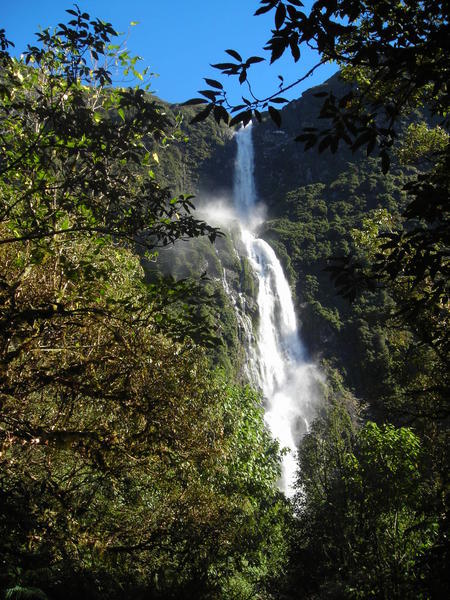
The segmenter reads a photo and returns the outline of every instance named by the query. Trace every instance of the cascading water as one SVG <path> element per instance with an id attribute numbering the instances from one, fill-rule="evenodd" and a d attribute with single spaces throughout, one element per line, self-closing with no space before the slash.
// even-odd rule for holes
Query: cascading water
<path id="1" fill-rule="evenodd" d="M 291 291 L 280 263 L 271 247 L 252 232 L 258 207 L 255 189 L 252 133 L 251 124 L 236 133 L 237 149 L 234 183 L 234 203 L 241 222 L 241 235 L 248 259 L 258 280 L 259 331 L 256 337 L 256 348 L 249 348 L 248 360 L 253 363 L 247 372 L 256 374 L 254 383 L 262 390 L 265 403 L 265 421 L 272 434 L 288 452 L 283 457 L 280 487 L 288 497 L 293 495 L 296 469 L 296 454 L 299 441 L 308 428 L 308 423 L 314 415 L 313 399 L 316 395 L 319 378 L 316 367 L 306 362 L 304 349 L 300 340 Z"/>

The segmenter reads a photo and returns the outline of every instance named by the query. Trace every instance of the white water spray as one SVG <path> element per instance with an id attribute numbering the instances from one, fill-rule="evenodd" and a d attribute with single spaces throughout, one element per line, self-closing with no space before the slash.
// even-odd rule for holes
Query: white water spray
<path id="1" fill-rule="evenodd" d="M 314 415 L 314 400 L 320 378 L 315 366 L 306 362 L 304 349 L 300 341 L 291 291 L 280 263 L 271 247 L 263 240 L 256 237 L 252 231 L 257 223 L 258 207 L 254 179 L 254 161 L 251 125 L 239 130 L 236 135 L 237 145 L 237 155 L 235 164 L 234 195 L 235 207 L 241 221 L 241 235 L 248 259 L 258 280 L 259 329 L 255 348 L 249 349 L 248 358 L 251 362 L 257 362 L 247 372 L 257 373 L 257 380 L 252 382 L 261 388 L 265 402 L 265 420 L 272 434 L 288 452 L 283 457 L 280 487 L 289 498 L 294 492 L 297 447 L 302 435 L 308 430 L 308 423 Z"/>

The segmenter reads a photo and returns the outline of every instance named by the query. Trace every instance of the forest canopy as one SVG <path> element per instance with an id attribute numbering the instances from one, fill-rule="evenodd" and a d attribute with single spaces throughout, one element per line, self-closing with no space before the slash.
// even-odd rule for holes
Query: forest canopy
<path id="1" fill-rule="evenodd" d="M 289 514 L 275 483 L 279 476 L 278 449 L 265 430 L 258 396 L 252 390 L 227 382 L 224 374 L 212 366 L 205 349 L 212 332 L 196 316 L 199 304 L 206 300 L 201 282 L 164 280 L 147 282 L 140 259 L 154 260 L 156 249 L 203 235 L 213 240 L 219 232 L 194 216 L 190 196 L 174 196 L 157 179 L 158 157 L 179 134 L 177 123 L 169 118 L 163 105 L 138 85 L 142 78 L 135 59 L 116 43 L 113 26 L 76 9 L 69 9 L 69 22 L 43 31 L 20 59 L 9 57 L 6 33 L 1 31 L 0 128 L 0 333 L 0 556 L 0 589 L 9 598 L 102 598 L 143 597 L 149 598 L 227 596 L 229 590 L 247 594 L 280 573 L 286 558 L 285 528 Z M 111 68 L 134 75 L 137 85 L 121 88 L 111 86 Z"/>
<path id="2" fill-rule="evenodd" d="M 273 64 L 286 52 L 300 66 L 304 46 L 317 48 L 320 62 L 333 60 L 340 66 L 340 84 L 324 86 L 307 106 L 319 109 L 308 129 L 293 132 L 323 172 L 322 180 L 296 179 L 297 168 L 280 143 L 267 151 L 267 180 L 276 181 L 269 217 L 259 232 L 278 252 L 296 290 L 306 344 L 326 374 L 322 406 L 299 447 L 296 495 L 288 501 L 278 489 L 281 450 L 265 429 L 260 395 L 236 377 L 233 361 L 243 354 L 229 294 L 198 274 L 199 257 L 213 257 L 221 281 L 218 252 L 208 244 L 218 240 L 227 251 L 227 267 L 249 297 L 256 292 L 248 262 L 237 263 L 231 241 L 196 215 L 193 196 L 171 192 L 180 187 L 175 162 L 184 156 L 176 145 L 192 131 L 194 170 L 211 164 L 211 131 L 221 145 L 220 124 L 261 123 L 260 140 L 269 127 L 287 127 L 289 113 L 282 92 L 307 78 L 310 70 L 261 99 L 252 94 L 251 75 L 263 56 L 244 58 L 232 48 L 217 70 L 238 78 L 245 90 L 241 104 L 231 105 L 224 83 L 212 79 L 185 111 L 192 123 L 152 95 L 136 57 L 130 55 L 112 25 L 73 7 L 66 22 L 42 31 L 20 59 L 10 56 L 9 32 L 0 31 L 0 593 L 8 599 L 130 599 L 283 600 L 298 598 L 445 598 L 448 588 L 449 267 L 449 21 L 445 2 L 316 0 L 307 15 L 300 0 L 261 0 L 255 15 L 273 12 L 274 26 L 265 48 Z M 158 251 L 186 240 L 200 241 L 183 253 L 183 269 L 196 277 L 173 280 L 159 271 Z M 130 80 L 126 88 L 112 85 L 115 70 Z M 236 350 L 218 365 L 218 346 Z M 200 129 L 207 118 L 215 127 Z"/>

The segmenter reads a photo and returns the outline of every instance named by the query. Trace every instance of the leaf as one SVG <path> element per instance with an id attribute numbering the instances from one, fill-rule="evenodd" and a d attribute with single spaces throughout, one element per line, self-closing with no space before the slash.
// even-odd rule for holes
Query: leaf
<path id="1" fill-rule="evenodd" d="M 292 57 L 293 57 L 295 62 L 297 62 L 300 58 L 300 50 L 298 44 L 298 39 L 291 37 L 290 41 L 289 41 Z"/>
<path id="2" fill-rule="evenodd" d="M 65 216 L 63 220 L 60 225 L 60 230 L 65 230 L 69 229 L 70 225 L 70 221 L 68 216 Z"/>
<path id="3" fill-rule="evenodd" d="M 382 166 L 382 170 L 383 174 L 385 174 L 389 171 L 390 165 L 390 158 L 386 150 L 383 149 L 380 153 L 380 155 Z"/>
<path id="4" fill-rule="evenodd" d="M 213 108 L 213 104 L 208 104 L 208 105 L 205 109 L 201 111 L 192 119 L 191 118 L 190 124 L 192 124 L 203 121 L 204 120 L 208 117 Z"/>
<path id="5" fill-rule="evenodd" d="M 275 25 L 277 30 L 281 29 L 286 17 L 286 9 L 285 5 L 281 2 L 280 2 L 277 7 L 275 15 Z"/>
<path id="6" fill-rule="evenodd" d="M 204 78 L 205 82 L 210 86 L 221 90 L 223 89 L 223 85 L 219 82 L 215 80 L 207 78 Z"/>
<path id="7" fill-rule="evenodd" d="M 280 111 L 271 106 L 269 106 L 268 109 L 271 118 L 279 128 L 281 125 L 281 120 L 282 122 Z"/>
<path id="8" fill-rule="evenodd" d="M 272 51 L 271 54 L 271 59 L 270 64 L 272 64 L 277 60 L 283 55 L 286 48 L 286 44 L 285 44 L 284 40 L 278 38 L 270 47 Z"/>
<path id="9" fill-rule="evenodd" d="M 229 115 L 225 108 L 221 105 L 218 105 L 214 107 L 214 117 L 217 123 L 219 124 L 222 119 L 227 125 L 229 121 Z"/>
<path id="10" fill-rule="evenodd" d="M 368 157 L 371 154 L 375 146 L 376 140 L 375 135 L 369 142 L 367 146 L 367 150 L 366 152 Z"/>
<path id="11" fill-rule="evenodd" d="M 118 108 L 117 111 L 122 120 L 125 121 L 125 116 L 124 109 L 122 108 Z"/>
<path id="12" fill-rule="evenodd" d="M 249 65 L 253 64 L 265 61 L 265 59 L 261 57 L 255 56 L 253 56 L 248 59 L 247 60 L 245 64 L 247 65 L 245 66 L 251 66 Z"/>
<path id="13" fill-rule="evenodd" d="M 328 135 L 320 141 L 318 149 L 319 153 L 321 153 L 330 145 L 332 140 L 331 136 Z"/>
<path id="14" fill-rule="evenodd" d="M 252 115 L 252 111 L 250 110 L 246 110 L 233 117 L 229 123 L 230 126 L 233 126 L 237 124 L 242 122 L 244 125 L 248 123 L 251 119 Z"/>
<path id="15" fill-rule="evenodd" d="M 244 113 L 242 121 L 243 125 L 245 126 L 251 121 L 252 117 L 252 110 L 249 110 Z"/>
<path id="16" fill-rule="evenodd" d="M 242 84 L 247 78 L 247 72 L 245 68 L 244 68 L 240 74 L 239 79 L 240 84 Z"/>
<path id="17" fill-rule="evenodd" d="M 262 121 L 262 116 L 260 112 L 258 110 L 254 109 L 254 114 L 259 123 L 263 122 Z"/>
<path id="18" fill-rule="evenodd" d="M 356 139 L 352 145 L 351 150 L 352 148 L 352 152 L 354 152 L 364 144 L 370 142 L 373 138 L 373 133 L 370 131 L 366 130 L 360 137 Z"/>
<path id="19" fill-rule="evenodd" d="M 242 63 L 242 58 L 239 53 L 232 49 L 227 49 L 226 52 L 228 54 L 234 58 L 241 63 Z"/>
<path id="20" fill-rule="evenodd" d="M 301 19 L 305 17 L 304 13 L 298 11 L 297 9 L 290 5 L 287 6 L 287 11 L 290 18 L 292 22 L 297 22 L 301 20 Z"/>
<path id="21" fill-rule="evenodd" d="M 286 99 L 281 97 L 277 97 L 270 100 L 270 102 L 275 103 L 286 103 L 289 101 Z"/>
<path id="22" fill-rule="evenodd" d="M 337 136 L 333 136 L 331 140 L 330 147 L 331 152 L 334 154 L 335 154 L 338 148 L 339 144 L 339 139 Z"/>
<path id="23" fill-rule="evenodd" d="M 272 10 L 273 6 L 271 5 L 267 5 L 269 6 L 261 7 L 255 11 L 254 16 L 257 16 L 265 13 L 271 10 Z"/>
<path id="24" fill-rule="evenodd" d="M 238 124 L 242 121 L 244 112 L 241 112 L 233 117 L 230 121 L 229 123 L 230 127 L 231 127 Z"/>
<path id="25" fill-rule="evenodd" d="M 213 90 L 201 90 L 198 92 L 210 100 L 214 102 L 216 99 L 216 94 L 218 93 L 211 91 Z"/>
<path id="26" fill-rule="evenodd" d="M 210 66 L 216 69 L 222 70 L 231 69 L 236 69 L 237 65 L 234 63 L 218 63 L 216 64 L 211 64 Z"/>
<path id="27" fill-rule="evenodd" d="M 194 98 L 192 99 L 185 101 L 187 102 L 182 103 L 182 106 L 192 106 L 196 105 L 205 104 L 206 102 L 207 101 L 203 98 Z"/>

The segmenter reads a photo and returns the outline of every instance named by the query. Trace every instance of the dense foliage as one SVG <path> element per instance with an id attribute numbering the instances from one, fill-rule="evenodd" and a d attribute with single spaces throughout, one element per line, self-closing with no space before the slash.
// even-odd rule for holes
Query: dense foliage
<path id="1" fill-rule="evenodd" d="M 445 567 L 448 556 L 448 309 L 443 272 L 447 268 L 448 194 L 444 185 L 426 197 L 427 207 L 439 217 L 407 223 L 402 213 L 413 215 L 417 186 L 428 186 L 418 157 L 406 167 L 395 164 L 387 175 L 380 173 L 375 160 L 347 157 L 329 158 L 321 176 L 310 169 L 307 183 L 304 170 L 299 182 L 277 200 L 272 195 L 274 217 L 263 224 L 262 233 L 281 257 L 296 289 L 304 339 L 332 378 L 336 368 L 342 374 L 344 385 L 360 398 L 362 420 L 375 418 L 379 427 L 364 439 L 364 458 L 359 445 L 365 430 L 341 431 L 334 412 L 317 422 L 301 447 L 299 487 L 303 495 L 297 504 L 300 520 L 291 586 L 304 590 L 305 597 L 437 598 L 445 596 L 449 584 Z M 386 486 L 381 484 L 384 475 L 373 481 L 364 480 L 382 461 L 377 453 L 378 435 L 392 448 L 401 447 L 403 436 L 415 435 L 421 458 L 404 475 L 416 479 L 417 488 L 403 489 L 397 497 L 400 506 L 393 511 L 390 502 L 400 478 L 400 464 L 392 463 L 397 477 Z M 344 460 L 366 463 L 357 487 L 346 467 L 332 467 L 344 443 Z M 331 267 L 335 280 L 348 298 L 338 295 L 327 271 Z M 432 127 L 421 124 L 429 139 L 437 133 Z M 302 164 L 307 170 L 315 158 L 307 155 Z M 278 149 L 287 153 L 288 141 L 278 141 Z M 378 499 L 372 521 L 370 499 Z M 405 145 L 397 150 L 405 158 Z M 344 269 L 354 277 L 350 283 Z M 324 479 L 328 488 L 319 490 Z M 290 162 L 287 177 L 292 180 Z M 446 180 L 442 170 L 438 181 Z M 389 454 L 380 450 L 384 460 Z M 298 109 L 307 104 L 304 98 Z"/>
<path id="2" fill-rule="evenodd" d="M 425 557 L 436 541 L 438 526 L 438 514 L 431 515 L 428 504 L 433 484 L 423 478 L 425 457 L 419 439 L 410 429 L 391 425 L 378 426 L 370 421 L 357 430 L 353 427 L 346 410 L 337 404 L 322 418 L 317 420 L 302 446 L 300 458 L 301 486 L 297 499 L 299 514 L 298 530 L 299 556 L 310 568 L 308 572 L 303 571 L 303 580 L 300 585 L 324 598 L 424 598 L 430 590 Z"/>
<path id="3" fill-rule="evenodd" d="M 117 67 L 142 79 L 134 58 L 110 41 L 117 36 L 110 25 L 77 10 L 68 10 L 73 18 L 54 32 L 45 29 L 20 61 L 7 55 L 8 43 L 2 31 L 1 117 L 0 332 L 0 588 L 8 598 L 171 598 L 239 598 L 262 595 L 270 580 L 281 574 L 286 555 L 285 528 L 290 514 L 275 485 L 279 474 L 278 448 L 265 431 L 258 397 L 249 389 L 227 384 L 221 371 L 213 371 L 203 346 L 211 342 L 211 330 L 198 313 L 206 298 L 202 282 L 146 279 L 141 262 L 154 260 L 155 249 L 183 239 L 205 235 L 214 240 L 218 231 L 192 215 L 193 204 L 188 196 L 173 197 L 154 172 L 169 140 L 181 136 L 163 106 L 139 87 L 111 87 L 112 71 Z"/>
<path id="4" fill-rule="evenodd" d="M 306 16 L 299 1 L 262 0 L 258 13 L 274 11 L 275 27 L 267 46 L 273 62 L 287 50 L 297 62 L 303 44 L 317 44 L 322 60 L 337 59 L 343 72 L 280 111 L 281 91 L 262 99 L 251 97 L 235 108 L 234 124 L 254 117 L 262 123 L 254 132 L 258 190 L 270 213 L 260 232 L 279 254 L 296 293 L 304 341 L 327 375 L 324 405 L 300 447 L 297 494 L 291 507 L 275 488 L 279 470 L 278 450 L 265 429 L 257 394 L 229 380 L 242 372 L 243 352 L 236 315 L 223 283 L 243 292 L 253 320 L 255 285 L 245 259 L 237 257 L 230 241 L 195 215 L 191 197 L 172 193 L 228 188 L 235 146 L 222 122 L 229 122 L 226 90 L 214 79 L 190 107 L 166 106 L 141 87 L 115 88 L 111 83 L 117 70 L 143 80 L 135 59 L 117 44 L 112 26 L 73 9 L 70 22 L 43 32 L 21 61 L 9 57 L 6 34 L 0 30 L 0 325 L 0 589 L 9 598 L 200 598 L 244 600 L 250 598 L 445 598 L 448 592 L 448 279 L 448 15 L 443 2 L 317 1 Z M 227 51 L 233 61 L 216 67 L 247 85 L 248 71 L 263 59 Z M 292 141 L 301 131 L 307 147 L 318 145 L 321 158 Z M 362 155 L 377 150 L 382 160 Z"/>

